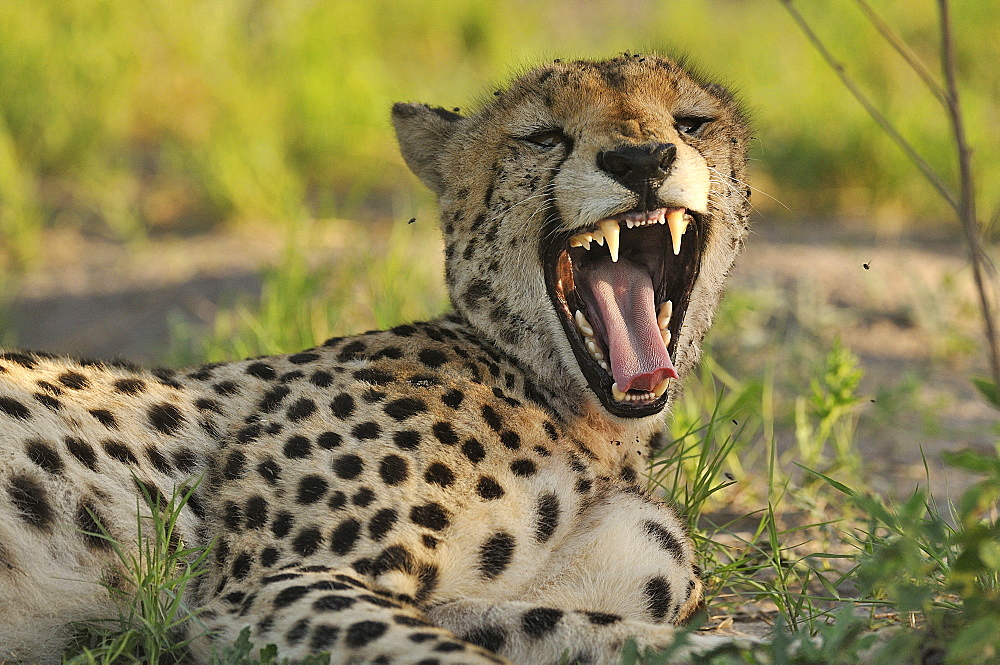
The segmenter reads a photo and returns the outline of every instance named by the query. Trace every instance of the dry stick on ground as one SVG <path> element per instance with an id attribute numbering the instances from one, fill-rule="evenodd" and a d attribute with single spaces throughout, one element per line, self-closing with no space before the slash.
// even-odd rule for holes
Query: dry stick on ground
<path id="1" fill-rule="evenodd" d="M 984 274 L 986 269 L 980 228 L 976 217 L 974 181 L 971 166 L 971 150 L 967 144 L 955 78 L 954 48 L 951 29 L 948 0 L 938 0 L 940 21 L 942 67 L 946 84 L 944 88 L 937 83 L 915 55 L 908 49 L 902 39 L 879 17 L 865 0 L 856 0 L 868 19 L 883 38 L 895 48 L 946 109 L 954 137 L 959 163 L 960 192 L 957 196 L 937 172 L 899 132 L 884 114 L 879 111 L 846 72 L 844 65 L 833 56 L 795 7 L 792 0 L 779 0 L 784 6 L 808 39 L 854 97 L 893 142 L 897 144 L 956 213 L 966 236 L 975 285 L 978 293 L 987 347 L 994 383 L 1000 388 L 1000 348 L 991 297 Z"/>

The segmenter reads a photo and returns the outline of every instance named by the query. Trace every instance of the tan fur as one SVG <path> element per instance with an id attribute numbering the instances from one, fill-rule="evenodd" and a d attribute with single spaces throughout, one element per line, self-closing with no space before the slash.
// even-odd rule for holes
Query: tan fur
<path id="1" fill-rule="evenodd" d="M 529 72 L 469 118 L 415 104 L 396 105 L 393 116 L 404 157 L 415 173 L 438 194 L 447 249 L 447 281 L 456 311 L 436 321 L 341 339 L 299 354 L 227 363 L 173 373 L 9 352 L 0 361 L 0 658 L 55 663 L 74 621 L 106 619 L 118 610 L 102 583 L 120 581 L 117 557 L 87 532 L 97 524 L 134 550 L 138 493 L 133 477 L 164 495 L 205 475 L 179 526 L 185 544 L 213 544 L 209 572 L 187 600 L 211 635 L 198 638 L 193 651 L 201 662 L 249 625 L 255 644 L 275 643 L 289 659 L 331 649 L 333 663 L 558 663 L 565 653 L 582 664 L 611 658 L 629 636 L 648 646 L 664 646 L 701 600 L 694 552 L 681 520 L 642 488 L 649 442 L 662 428 L 660 415 L 629 419 L 610 415 L 587 385 L 546 291 L 539 248 L 542 234 L 580 229 L 638 204 L 634 193 L 602 174 L 594 164 L 599 151 L 652 140 L 677 144 L 677 160 L 659 196 L 703 214 L 710 235 L 674 359 L 682 375 L 693 366 L 729 269 L 746 232 L 745 157 L 748 128 L 727 92 L 654 55 L 606 61 L 555 63 Z M 545 127 L 559 127 L 573 143 L 542 151 L 520 139 Z M 710 116 L 716 119 L 698 139 L 679 134 L 674 116 Z"/>

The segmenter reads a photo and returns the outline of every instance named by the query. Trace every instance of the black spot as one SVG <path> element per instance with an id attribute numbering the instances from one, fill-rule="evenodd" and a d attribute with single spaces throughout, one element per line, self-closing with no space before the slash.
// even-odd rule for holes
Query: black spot
<path id="1" fill-rule="evenodd" d="M 291 586 L 283 589 L 276 596 L 274 602 L 274 609 L 282 609 L 291 605 L 309 593 L 309 588 L 306 586 Z"/>
<path id="2" fill-rule="evenodd" d="M 652 521 L 646 521 L 642 523 L 646 533 L 654 537 L 660 547 L 671 554 L 677 561 L 683 561 L 683 549 L 681 543 L 678 539 L 669 529 L 662 525 Z"/>
<path id="3" fill-rule="evenodd" d="M 311 444 L 308 438 L 300 435 L 294 435 L 288 439 L 283 448 L 283 453 L 286 458 L 292 459 L 303 458 L 309 456 L 311 451 Z"/>
<path id="4" fill-rule="evenodd" d="M 193 471 L 199 466 L 199 458 L 194 452 L 187 448 L 180 448 L 172 453 L 175 466 L 181 471 L 188 473 Z"/>
<path id="5" fill-rule="evenodd" d="M 287 386 L 283 385 L 279 385 L 265 392 L 258 406 L 259 410 L 265 413 L 271 413 L 275 411 L 281 403 L 291 392 Z"/>
<path id="6" fill-rule="evenodd" d="M 413 507 L 410 512 L 410 519 L 414 523 L 436 531 L 440 531 L 446 528 L 449 524 L 447 514 L 443 508 L 437 503 L 429 503 Z"/>
<path id="7" fill-rule="evenodd" d="M 213 390 L 221 396 L 230 396 L 238 394 L 240 391 L 239 386 L 233 381 L 225 380 L 213 385 Z"/>
<path id="8" fill-rule="evenodd" d="M 397 336 L 404 337 L 409 337 L 417 333 L 417 330 L 414 326 L 405 324 L 392 328 L 389 332 Z"/>
<path id="9" fill-rule="evenodd" d="M 429 534 L 424 534 L 421 538 L 424 546 L 430 549 L 435 549 L 438 544 L 438 539 L 433 536 Z"/>
<path id="10" fill-rule="evenodd" d="M 475 278 L 470 281 L 468 286 L 464 292 L 463 297 L 464 302 L 471 308 L 476 308 L 480 300 L 490 298 L 493 292 L 491 286 L 486 280 L 479 278 Z"/>
<path id="11" fill-rule="evenodd" d="M 511 471 L 516 475 L 520 477 L 528 477 L 534 474 L 537 470 L 534 462 L 529 459 L 520 459 L 513 461 L 510 465 Z"/>
<path id="12" fill-rule="evenodd" d="M 561 619 L 563 615 L 563 611 L 551 608 L 535 608 L 524 613 L 521 622 L 522 629 L 530 638 L 539 638 L 544 636 L 554 630 Z"/>
<path id="13" fill-rule="evenodd" d="M 355 599 L 348 596 L 328 595 L 318 598 L 313 604 L 312 609 L 319 612 L 340 611 L 349 608 L 355 604 Z"/>
<path id="14" fill-rule="evenodd" d="M 458 442 L 458 438 L 451 424 L 447 422 L 439 421 L 432 426 L 432 430 L 436 438 L 442 443 L 448 445 L 454 445 Z"/>
<path id="15" fill-rule="evenodd" d="M 364 357 L 365 343 L 359 340 L 355 340 L 342 347 L 337 356 L 338 361 L 343 362 L 360 359 Z"/>
<path id="16" fill-rule="evenodd" d="M 6 397 L 0 397 L 0 411 L 13 418 L 24 420 L 30 419 L 31 415 L 30 410 L 20 402 L 12 398 Z"/>
<path id="17" fill-rule="evenodd" d="M 341 510 L 346 504 L 346 496 L 344 492 L 340 491 L 334 491 L 328 500 L 328 507 L 332 510 Z"/>
<path id="18" fill-rule="evenodd" d="M 385 483 L 391 486 L 396 485 L 406 480 L 408 476 L 408 466 L 405 460 L 398 455 L 390 454 L 383 458 L 380 463 L 379 470 L 380 476 Z"/>
<path id="19" fill-rule="evenodd" d="M 333 377 L 330 373 L 323 370 L 316 370 L 310 377 L 309 382 L 321 388 L 329 387 L 332 383 Z"/>
<path id="20" fill-rule="evenodd" d="M 393 545 L 382 551 L 371 564 L 370 574 L 374 576 L 378 576 L 383 574 L 392 570 L 398 570 L 412 573 L 413 567 L 412 557 L 407 549 L 398 545 Z M 395 603 L 391 605 L 382 605 L 385 606 L 392 606 L 399 607 Z"/>
<path id="21" fill-rule="evenodd" d="M 403 357 L 403 351 L 398 347 L 390 346 L 379 350 L 371 356 L 371 360 L 374 361 L 380 360 L 384 358 L 393 359 L 399 359 Z"/>
<path id="22" fill-rule="evenodd" d="M 251 570 L 251 555 L 245 552 L 241 552 L 234 560 L 232 566 L 232 574 L 235 579 L 242 580 L 248 576 Z"/>
<path id="23" fill-rule="evenodd" d="M 374 501 L 375 497 L 374 492 L 370 489 L 366 487 L 363 487 L 355 493 L 351 498 L 353 504 L 360 507 L 366 507 Z"/>
<path id="24" fill-rule="evenodd" d="M 537 518 L 535 535 L 536 539 L 539 543 L 544 543 L 551 537 L 557 528 L 559 523 L 560 509 L 559 501 L 555 494 L 551 493 L 545 493 L 539 497 L 537 508 Z"/>
<path id="25" fill-rule="evenodd" d="M 323 540 L 322 536 L 318 528 L 312 527 L 301 530 L 294 539 L 292 543 L 292 547 L 295 552 L 302 556 L 308 556 L 313 554 L 317 551 Z"/>
<path id="26" fill-rule="evenodd" d="M 430 465 L 424 475 L 425 480 L 429 483 L 436 484 L 446 488 L 453 484 L 455 477 L 453 472 L 444 464 L 436 462 Z"/>
<path id="27" fill-rule="evenodd" d="M 223 414 L 223 409 L 221 405 L 217 400 L 206 398 L 199 398 L 194 403 L 197 409 L 203 412 L 210 411 L 219 414 Z"/>
<path id="28" fill-rule="evenodd" d="M 242 524 L 242 510 L 235 502 L 227 502 L 224 509 L 223 521 L 226 528 L 231 531 L 236 531 L 240 529 Z"/>
<path id="29" fill-rule="evenodd" d="M 340 631 L 340 627 L 327 624 L 320 624 L 314 628 L 312 636 L 309 643 L 309 647 L 312 651 L 317 652 L 327 651 L 337 639 Z"/>
<path id="30" fill-rule="evenodd" d="M 169 403 L 162 403 L 149 408 L 147 412 L 150 423 L 156 430 L 168 435 L 173 435 L 185 424 L 185 418 L 177 407 Z"/>
<path id="31" fill-rule="evenodd" d="M 271 530 L 274 536 L 278 538 L 284 538 L 291 530 L 294 520 L 292 515 L 287 512 L 279 512 L 276 516 L 271 525 Z"/>
<path id="32" fill-rule="evenodd" d="M 499 532 L 487 539 L 481 547 L 479 553 L 479 568 L 483 576 L 488 579 L 496 578 L 505 570 L 512 560 L 515 546 L 515 538 L 506 532 Z"/>
<path id="33" fill-rule="evenodd" d="M 63 462 L 57 451 L 46 442 L 39 439 L 33 439 L 26 442 L 26 453 L 29 459 L 44 470 L 52 474 L 60 474 L 63 469 Z"/>
<path id="34" fill-rule="evenodd" d="M 302 477 L 298 486 L 296 500 L 300 505 L 307 505 L 315 503 L 322 499 L 328 488 L 328 483 L 322 476 L 314 474 Z"/>
<path id="35" fill-rule="evenodd" d="M 558 441 L 558 433 L 555 426 L 550 421 L 544 421 L 543 426 L 549 438 L 554 442 Z"/>
<path id="36" fill-rule="evenodd" d="M 107 551 L 112 549 L 112 544 L 108 537 L 107 531 L 103 527 L 103 522 L 93 502 L 89 500 L 84 500 L 78 506 L 75 517 L 76 525 L 87 547 L 91 549 Z"/>
<path id="37" fill-rule="evenodd" d="M 381 402 L 386 397 L 386 393 L 369 387 L 361 396 L 362 400 L 370 404 Z"/>
<path id="38" fill-rule="evenodd" d="M 293 422 L 297 422 L 306 418 L 313 414 L 316 410 L 316 406 L 313 400 L 306 398 L 300 398 L 288 408 L 287 415 Z"/>
<path id="39" fill-rule="evenodd" d="M 253 422 L 242 428 L 237 434 L 237 441 L 240 443 L 249 443 L 259 438 L 263 430 L 263 426 L 258 422 Z"/>
<path id="40" fill-rule="evenodd" d="M 368 621 L 362 621 L 353 624 L 348 627 L 345 636 L 345 644 L 351 648 L 361 648 L 376 640 L 386 633 L 388 626 L 384 622 Z"/>
<path id="41" fill-rule="evenodd" d="M 419 432 L 411 430 L 403 430 L 395 433 L 393 437 L 394 444 L 401 449 L 406 450 L 411 450 L 416 448 L 420 445 L 421 437 Z"/>
<path id="42" fill-rule="evenodd" d="M 591 624 L 604 626 L 612 624 L 622 620 L 620 615 L 598 612 L 584 612 Z"/>
<path id="43" fill-rule="evenodd" d="M 280 552 L 276 549 L 272 547 L 267 547 L 262 551 L 260 559 L 261 565 L 265 567 L 271 567 L 277 562 L 280 556 Z"/>
<path id="44" fill-rule="evenodd" d="M 357 454 L 345 454 L 334 460 L 332 467 L 339 478 L 350 480 L 356 478 L 363 470 L 364 465 L 362 460 Z"/>
<path id="45" fill-rule="evenodd" d="M 355 426 L 351 432 L 352 436 L 360 440 L 370 440 L 378 438 L 381 432 L 381 427 L 375 421 L 366 421 Z"/>
<path id="46" fill-rule="evenodd" d="M 19 474 L 11 477 L 7 492 L 16 509 L 20 512 L 20 517 L 34 527 L 43 529 L 48 527 L 53 517 L 52 510 L 45 495 L 42 485 L 27 475 Z"/>
<path id="47" fill-rule="evenodd" d="M 244 511 L 246 522 L 246 528 L 251 529 L 261 529 L 266 524 L 268 516 L 268 503 L 264 497 L 258 495 L 248 498 Z"/>
<path id="48" fill-rule="evenodd" d="M 16 363 L 28 369 L 34 369 L 38 363 L 33 356 L 27 354 L 14 351 L 8 351 L 4 352 L 0 352 L 0 359 Z"/>
<path id="49" fill-rule="evenodd" d="M 657 576 L 649 580 L 646 584 L 644 590 L 647 600 L 647 608 L 654 622 L 662 621 L 666 616 L 670 609 L 672 604 L 672 596 L 669 584 L 665 578 Z"/>
<path id="50" fill-rule="evenodd" d="M 170 474 L 173 470 L 172 466 L 163 454 L 151 444 L 144 449 L 146 456 L 150 461 L 156 470 L 165 474 Z"/>
<path id="51" fill-rule="evenodd" d="M 331 550 L 334 554 L 341 555 L 345 555 L 353 549 L 356 543 L 360 533 L 361 525 L 359 521 L 353 518 L 350 518 L 343 521 L 335 528 L 331 534 Z"/>
<path id="52" fill-rule="evenodd" d="M 228 457 L 223 472 L 223 478 L 228 481 L 237 480 L 243 477 L 245 472 L 246 458 L 245 454 L 238 450 L 233 450 Z"/>
<path id="53" fill-rule="evenodd" d="M 376 541 L 380 541 L 392 528 L 395 524 L 398 518 L 398 514 L 396 510 L 387 508 L 378 511 L 371 519 L 368 526 L 370 537 Z"/>
<path id="54" fill-rule="evenodd" d="M 88 411 L 92 416 L 108 429 L 118 429 L 118 425 L 117 420 L 111 412 L 105 409 L 95 409 Z"/>
<path id="55" fill-rule="evenodd" d="M 628 466 L 623 466 L 619 474 L 620 479 L 629 484 L 635 484 L 637 479 L 637 473 L 632 467 Z"/>
<path id="56" fill-rule="evenodd" d="M 489 404 L 483 406 L 481 411 L 483 419 L 492 430 L 499 433 L 502 429 L 502 422 L 499 416 Z"/>
<path id="57" fill-rule="evenodd" d="M 507 635 L 503 629 L 497 626 L 481 626 L 466 634 L 461 636 L 463 640 L 481 647 L 491 652 L 499 652 L 503 647 L 506 641 Z"/>
<path id="58" fill-rule="evenodd" d="M 394 378 L 393 375 L 382 370 L 372 369 L 364 369 L 353 372 L 352 375 L 355 379 L 375 385 L 384 385 L 392 382 Z"/>
<path id="59" fill-rule="evenodd" d="M 57 380 L 64 386 L 71 389 L 80 390 L 89 386 L 89 380 L 83 375 L 73 371 L 67 371 L 59 376 Z"/>
<path id="60" fill-rule="evenodd" d="M 328 431 L 320 434 L 317 439 L 317 445 L 324 449 L 328 450 L 339 447 L 342 442 L 342 438 L 340 434 Z"/>
<path id="61" fill-rule="evenodd" d="M 268 459 L 263 461 L 256 467 L 259 474 L 264 480 L 273 485 L 279 480 L 281 473 L 281 467 L 272 459 Z"/>
<path id="62" fill-rule="evenodd" d="M 458 642 L 442 642 L 435 646 L 433 651 L 441 653 L 448 653 L 462 651 L 466 648 L 464 645 Z"/>
<path id="63" fill-rule="evenodd" d="M 464 398 L 464 393 L 457 389 L 453 389 L 442 395 L 441 400 L 445 405 L 453 409 L 458 409 L 460 406 Z"/>
<path id="64" fill-rule="evenodd" d="M 249 375 L 264 380 L 272 380 L 276 378 L 276 372 L 271 366 L 262 362 L 255 362 L 246 367 L 245 372 Z"/>
<path id="65" fill-rule="evenodd" d="M 51 395 L 44 393 L 37 392 L 33 393 L 33 397 L 41 404 L 52 411 L 57 411 L 61 409 L 62 405 L 60 401 Z"/>
<path id="66" fill-rule="evenodd" d="M 490 500 L 494 500 L 503 496 L 505 492 L 496 480 L 488 476 L 481 476 L 477 484 L 476 491 L 483 499 Z"/>
<path id="67" fill-rule="evenodd" d="M 592 488 L 592 481 L 587 478 L 578 478 L 575 487 L 576 492 L 580 494 L 586 494 L 590 492 Z"/>
<path id="68" fill-rule="evenodd" d="M 476 439 L 471 437 L 462 444 L 462 452 L 472 463 L 477 463 L 483 460 L 486 454 L 482 444 Z"/>
<path id="69" fill-rule="evenodd" d="M 138 465 L 138 459 L 129 447 L 120 441 L 109 439 L 102 441 L 102 445 L 107 454 L 123 464 L 134 465 Z"/>
<path id="70" fill-rule="evenodd" d="M 446 363 L 447 361 L 447 355 L 441 351 L 436 349 L 423 349 L 418 354 L 418 358 L 422 363 L 431 368 L 437 368 Z"/>
<path id="71" fill-rule="evenodd" d="M 320 358 L 320 355 L 314 352 L 302 352 L 295 354 L 288 357 L 288 361 L 294 364 L 304 364 L 316 361 Z"/>
<path id="72" fill-rule="evenodd" d="M 386 414 L 398 421 L 402 421 L 427 410 L 426 404 L 423 400 L 415 398 L 403 398 L 394 400 L 385 405 L 384 410 Z"/>

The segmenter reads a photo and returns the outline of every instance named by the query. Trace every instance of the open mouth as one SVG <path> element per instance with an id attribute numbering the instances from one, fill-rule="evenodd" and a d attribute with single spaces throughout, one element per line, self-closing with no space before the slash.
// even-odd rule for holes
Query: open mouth
<path id="1" fill-rule="evenodd" d="M 580 367 L 590 386 L 610 413 L 623 417 L 643 417 L 657 413 L 665 406 L 670 381 L 679 378 L 671 360 L 699 267 L 705 233 L 701 216 L 680 207 L 667 207 L 646 211 L 633 210 L 604 219 L 586 230 L 555 235 L 542 249 L 548 293 L 559 315 Z"/>

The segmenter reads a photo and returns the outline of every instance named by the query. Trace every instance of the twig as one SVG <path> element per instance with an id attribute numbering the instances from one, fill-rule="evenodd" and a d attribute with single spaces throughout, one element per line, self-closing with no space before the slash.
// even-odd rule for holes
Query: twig
<path id="1" fill-rule="evenodd" d="M 988 344 L 994 383 L 1000 388 L 1000 345 L 998 341 L 993 309 L 984 278 L 982 239 L 976 213 L 974 178 L 971 166 L 971 150 L 966 139 L 955 75 L 955 59 L 948 0 L 938 0 L 940 21 L 942 66 L 946 89 L 946 105 L 953 131 L 958 154 L 959 175 L 961 187 L 959 217 L 967 238 L 974 279 L 978 292 L 983 319 L 984 333 Z"/>
<path id="2" fill-rule="evenodd" d="M 910 67 L 921 79 L 942 105 L 947 105 L 946 91 L 919 58 L 906 44 L 902 39 L 874 10 L 866 0 L 854 0 L 876 30 L 897 52 L 907 63 Z"/>
<path id="3" fill-rule="evenodd" d="M 954 210 L 960 214 L 959 202 L 953 192 L 933 168 L 895 128 L 885 115 L 880 112 L 847 74 L 845 66 L 830 53 L 820 39 L 812 30 L 804 18 L 793 5 L 791 0 L 779 0 L 799 26 L 807 38 L 837 75 L 848 90 L 889 137 L 902 149 L 930 183 Z"/>

